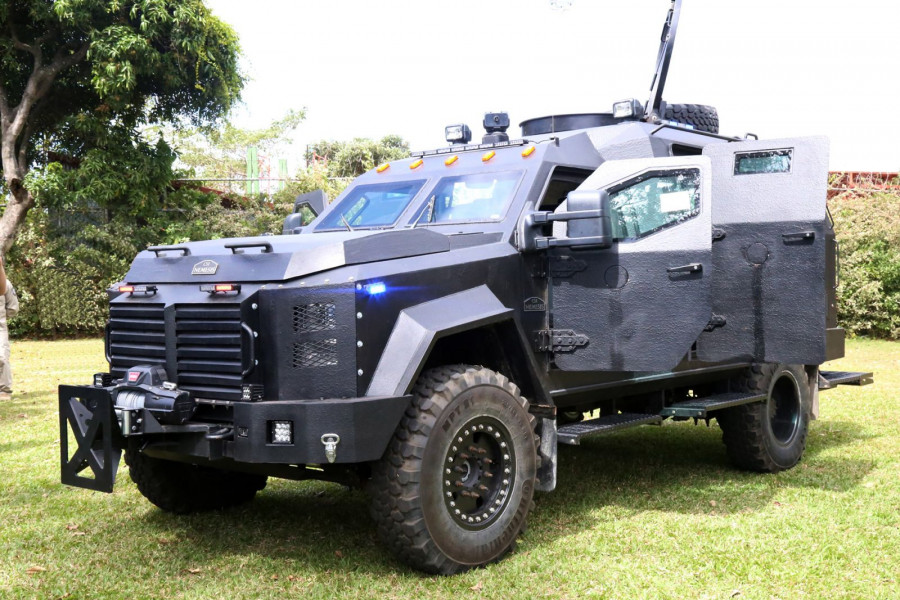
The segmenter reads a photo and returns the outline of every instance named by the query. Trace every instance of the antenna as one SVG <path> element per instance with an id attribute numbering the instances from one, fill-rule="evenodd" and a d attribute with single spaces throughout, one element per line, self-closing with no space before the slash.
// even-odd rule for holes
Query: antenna
<path id="1" fill-rule="evenodd" d="M 654 121 L 660 118 L 663 92 L 676 36 L 681 6 L 681 0 L 672 0 L 662 32 L 660 46 L 657 59 L 656 68 L 650 90 L 651 94 L 646 106 L 644 116 L 644 121 Z"/>

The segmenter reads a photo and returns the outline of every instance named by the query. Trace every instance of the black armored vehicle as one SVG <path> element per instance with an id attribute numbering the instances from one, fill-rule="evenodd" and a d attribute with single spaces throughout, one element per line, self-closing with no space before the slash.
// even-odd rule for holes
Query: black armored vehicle
<path id="1" fill-rule="evenodd" d="M 720 135 L 714 109 L 692 105 L 666 105 L 661 97 L 681 5 L 675 0 L 668 14 L 650 101 L 620 101 L 610 113 L 553 116 L 524 121 L 520 138 L 509 139 L 507 114 L 490 113 L 482 142 L 472 144 L 466 125 L 447 127 L 449 146 L 379 166 L 356 180 L 308 225 L 288 216 L 283 235 L 207 241 L 151 248 L 138 254 L 123 284 L 110 291 L 110 317 L 105 338 L 109 372 L 96 374 L 92 385 L 62 385 L 59 391 L 63 483 L 111 492 L 122 451 L 140 492 L 163 510 L 182 513 L 250 501 L 270 477 L 335 481 L 367 487 L 379 535 L 403 560 L 424 571 L 451 573 L 488 563 L 507 553 L 525 524 L 535 491 L 555 488 L 558 444 L 578 444 L 584 437 L 670 419 L 717 420 L 729 457 L 739 467 L 768 473 L 793 467 L 801 458 L 822 389 L 871 382 L 871 373 L 821 372 L 819 365 L 844 354 L 844 332 L 836 323 L 837 245 L 825 204 L 829 146 L 824 138 L 756 139 Z"/>

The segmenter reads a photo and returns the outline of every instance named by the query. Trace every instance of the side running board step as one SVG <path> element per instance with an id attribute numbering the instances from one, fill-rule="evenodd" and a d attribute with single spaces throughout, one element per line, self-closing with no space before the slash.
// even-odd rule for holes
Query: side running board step
<path id="1" fill-rule="evenodd" d="M 663 418 L 658 415 L 627 413 L 613 415 L 609 415 L 586 421 L 564 425 L 558 428 L 558 442 L 571 445 L 579 445 L 581 439 L 585 436 L 611 432 L 646 424 L 660 424 Z"/>
<path id="2" fill-rule="evenodd" d="M 717 394 L 707 397 L 680 402 L 664 408 L 659 414 L 665 417 L 688 418 L 706 418 L 710 412 L 740 405 L 763 401 L 767 400 L 767 394 L 763 394 L 748 392 L 730 392 Z"/>
<path id="3" fill-rule="evenodd" d="M 869 372 L 852 372 L 830 371 L 820 371 L 819 374 L 818 386 L 820 390 L 832 389 L 839 385 L 852 385 L 859 386 L 872 384 L 874 382 L 873 373 Z"/>

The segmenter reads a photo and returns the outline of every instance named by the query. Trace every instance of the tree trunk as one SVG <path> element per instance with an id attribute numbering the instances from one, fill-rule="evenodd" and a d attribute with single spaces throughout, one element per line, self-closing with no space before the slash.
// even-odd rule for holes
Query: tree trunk
<path id="1" fill-rule="evenodd" d="M 34 206 L 34 198 L 26 188 L 17 182 L 13 187 L 10 200 L 0 220 L 0 255 L 5 256 L 14 243 L 16 235 L 24 222 L 28 211 Z"/>

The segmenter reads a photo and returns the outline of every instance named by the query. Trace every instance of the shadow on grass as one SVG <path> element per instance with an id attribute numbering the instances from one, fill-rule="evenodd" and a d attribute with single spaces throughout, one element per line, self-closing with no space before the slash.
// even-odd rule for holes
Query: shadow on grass
<path id="1" fill-rule="evenodd" d="M 567 536 L 583 529 L 587 519 L 597 520 L 596 511 L 611 505 L 632 513 L 655 511 L 695 514 L 730 514 L 760 511 L 772 503 L 773 496 L 784 487 L 824 489 L 842 492 L 853 488 L 874 467 L 872 462 L 847 458 L 818 458 L 819 453 L 866 438 L 857 423 L 829 422 L 823 437 L 814 425 L 808 450 L 800 466 L 776 475 L 741 472 L 729 466 L 719 429 L 687 426 L 647 427 L 587 441 L 580 447 L 561 447 L 558 488 L 553 494 L 540 494 L 531 520 L 534 537 L 543 540 Z M 154 536 L 168 560 L 180 565 L 230 554 L 239 566 L 256 556 L 283 562 L 285 572 L 293 571 L 392 573 L 405 568 L 385 550 L 377 540 L 368 513 L 367 495 L 331 484 L 274 482 L 248 505 L 214 513 L 178 517 L 151 507 L 135 515 L 144 530 L 134 534 Z M 715 510 L 710 509 L 710 499 L 717 502 Z"/>

